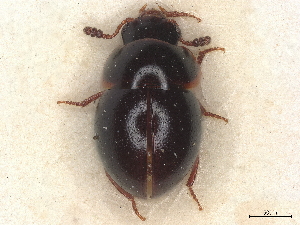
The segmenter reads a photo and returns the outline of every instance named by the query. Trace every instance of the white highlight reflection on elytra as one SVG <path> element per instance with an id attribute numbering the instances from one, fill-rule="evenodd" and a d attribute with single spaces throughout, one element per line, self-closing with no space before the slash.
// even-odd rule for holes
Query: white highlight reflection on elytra
<path id="1" fill-rule="evenodd" d="M 126 130 L 128 134 L 129 139 L 136 149 L 145 150 L 147 145 L 147 140 L 146 136 L 141 133 L 137 125 L 138 117 L 141 116 L 145 116 L 146 118 L 146 114 L 147 106 L 146 101 L 142 100 L 136 104 L 134 108 L 129 111 L 128 116 L 126 122 Z M 166 139 L 169 133 L 169 125 L 168 121 L 169 119 L 169 115 L 166 109 L 157 102 L 155 100 L 152 104 L 152 111 L 153 115 L 158 121 L 158 126 L 157 131 L 154 135 L 158 138 L 154 138 L 155 148 L 159 148 L 163 146 Z"/>
<path id="2" fill-rule="evenodd" d="M 135 147 L 137 149 L 145 149 L 146 145 L 146 137 L 142 135 L 137 126 L 137 123 L 138 117 L 144 114 L 145 117 L 146 115 L 147 106 L 146 101 L 143 100 L 137 103 L 133 109 L 130 110 L 126 121 L 126 130 L 128 134 L 129 138 L 129 139 Z"/>
<path id="3" fill-rule="evenodd" d="M 167 110 L 158 103 L 159 102 L 154 101 L 152 104 L 153 116 L 155 116 L 156 117 L 158 121 L 158 125 L 157 132 L 155 135 L 154 143 L 156 149 L 159 148 L 163 147 L 165 141 L 169 133 L 169 115 Z"/>
<path id="4" fill-rule="evenodd" d="M 130 88 L 135 89 L 137 89 L 140 82 L 145 76 L 150 75 L 155 75 L 158 79 L 160 83 L 161 87 L 161 89 L 166 90 L 168 89 L 168 86 L 166 77 L 164 72 L 159 66 L 153 65 L 148 65 L 139 69 L 135 74 L 133 80 L 132 87 Z"/>

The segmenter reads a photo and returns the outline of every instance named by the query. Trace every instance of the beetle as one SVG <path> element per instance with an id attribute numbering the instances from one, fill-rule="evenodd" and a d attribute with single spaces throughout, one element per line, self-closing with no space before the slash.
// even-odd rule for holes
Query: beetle
<path id="1" fill-rule="evenodd" d="M 140 15 L 136 18 L 127 18 L 120 23 L 113 35 L 104 34 L 102 30 L 90 27 L 84 27 L 84 33 L 93 37 L 111 39 L 121 31 L 124 46 L 114 51 L 107 61 L 104 69 L 103 80 L 107 89 L 99 92 L 81 102 L 65 101 L 57 101 L 58 105 L 62 103 L 83 107 L 98 99 L 99 101 L 96 112 L 95 135 L 100 155 L 105 168 L 106 176 L 119 192 L 131 201 L 134 212 L 142 220 L 147 219 L 138 212 L 134 197 L 147 198 L 152 198 L 162 195 L 173 187 L 179 182 L 190 172 L 186 185 L 193 198 L 198 205 L 200 211 L 202 208 L 192 188 L 196 177 L 199 160 L 198 152 L 200 140 L 201 119 L 203 115 L 221 119 L 228 123 L 227 119 L 216 114 L 208 112 L 199 102 L 189 88 L 196 86 L 199 80 L 199 66 L 207 53 L 218 50 L 226 52 L 224 48 L 216 47 L 200 51 L 196 58 L 189 49 L 183 46 L 178 46 L 178 41 L 184 45 L 196 47 L 210 44 L 211 38 L 207 36 L 188 41 L 183 40 L 178 24 L 170 17 L 191 17 L 201 21 L 201 19 L 191 14 L 174 11 L 170 12 L 158 5 L 159 9 L 147 9 L 145 4 L 140 10 Z"/>

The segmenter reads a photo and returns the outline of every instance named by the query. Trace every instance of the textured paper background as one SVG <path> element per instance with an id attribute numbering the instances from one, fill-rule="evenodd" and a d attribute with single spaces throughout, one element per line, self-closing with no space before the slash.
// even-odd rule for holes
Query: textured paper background
<path id="1" fill-rule="evenodd" d="M 217 1 L 175 1 L 167 0 L 162 3 L 170 9 L 193 13 L 203 19 L 200 24 L 192 19 L 177 19 L 185 39 L 190 40 L 196 37 L 210 35 L 213 41 L 206 47 L 193 49 L 194 54 L 200 49 L 217 46 L 226 47 L 226 53 L 216 52 L 207 55 L 202 65 L 202 89 L 207 109 L 228 118 L 229 124 L 206 117 L 203 122 L 203 142 L 199 150 L 201 158 L 198 177 L 193 187 L 205 210 L 199 212 L 183 182 L 161 198 L 148 201 L 137 199 L 139 210 L 148 220 L 142 223 L 132 211 L 130 202 L 118 193 L 107 179 L 97 154 L 93 137 L 93 127 L 96 104 L 92 104 L 85 108 L 57 105 L 56 100 L 72 100 L 79 101 L 101 90 L 100 78 L 105 61 L 114 48 L 121 45 L 121 36 L 111 40 L 101 40 L 84 35 L 82 29 L 87 25 L 99 27 L 106 33 L 111 33 L 123 18 L 137 16 L 139 8 L 154 1 L 52 1 L 0 1 L 0 19 L 1 23 L 0 42 L 0 89 L 1 95 L 0 110 L 0 175 L 0 224 L 195 224 L 299 224 L 300 201 L 299 164 L 300 137 L 299 133 L 300 111 L 300 52 L 300 6 L 298 1 Z M 249 215 L 263 215 L 267 209 L 273 215 L 293 215 L 293 218 L 248 218 Z"/>

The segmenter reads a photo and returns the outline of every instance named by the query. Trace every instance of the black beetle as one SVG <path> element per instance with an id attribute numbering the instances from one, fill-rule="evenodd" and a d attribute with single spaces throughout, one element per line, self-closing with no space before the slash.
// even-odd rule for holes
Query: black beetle
<path id="1" fill-rule="evenodd" d="M 226 118 L 206 111 L 188 88 L 194 87 L 199 79 L 198 69 L 206 53 L 217 50 L 225 51 L 224 48 L 215 47 L 199 52 L 197 58 L 185 47 L 177 45 L 179 40 L 184 45 L 197 47 L 206 45 L 210 43 L 210 37 L 197 38 L 192 41 L 186 41 L 181 38 L 181 34 L 178 24 L 167 17 L 192 17 L 201 22 L 199 18 L 187 13 L 177 12 L 169 12 L 160 6 L 158 11 L 154 9 L 146 10 L 146 5 L 140 9 L 140 17 L 124 19 L 112 35 L 105 34 L 99 29 L 88 27 L 84 28 L 85 33 L 93 37 L 108 39 L 115 37 L 121 29 L 124 46 L 113 53 L 108 60 L 105 66 L 103 79 L 106 85 L 107 89 L 96 94 L 81 102 L 63 101 L 57 101 L 58 104 L 62 103 L 79 106 L 85 106 L 99 98 L 99 103 L 97 108 L 95 129 L 99 152 L 104 164 L 107 177 L 120 192 L 131 201 L 134 212 L 142 221 L 146 218 L 141 216 L 136 206 L 134 196 L 144 198 L 151 198 L 161 195 L 170 189 L 185 177 L 190 170 L 190 175 L 186 184 L 193 198 L 197 203 L 200 211 L 202 208 L 192 188 L 196 175 L 199 161 L 198 152 L 200 137 L 200 124 L 202 115 L 214 117 L 229 122 Z"/>

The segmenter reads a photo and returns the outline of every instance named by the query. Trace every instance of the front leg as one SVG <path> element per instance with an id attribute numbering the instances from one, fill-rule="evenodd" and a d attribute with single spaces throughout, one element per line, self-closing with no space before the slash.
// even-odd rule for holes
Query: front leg
<path id="1" fill-rule="evenodd" d="M 217 47 L 213 47 L 215 48 L 210 48 L 199 52 L 198 55 L 197 59 L 197 63 L 201 65 L 202 62 L 205 55 L 210 52 L 214 51 L 219 50 L 223 51 L 225 54 L 225 48 Z"/>

